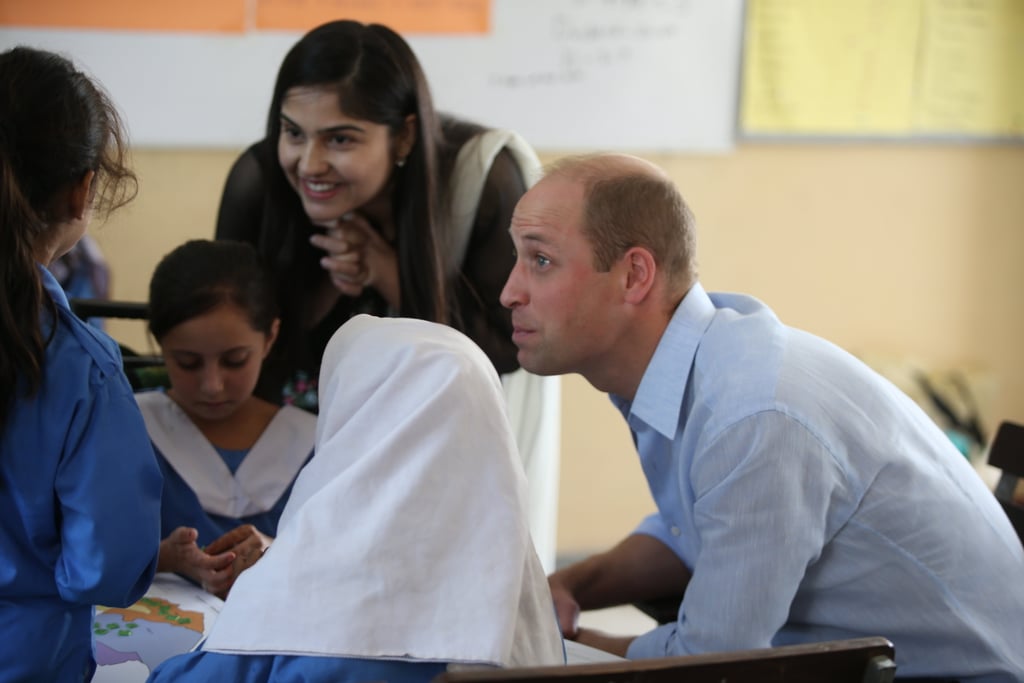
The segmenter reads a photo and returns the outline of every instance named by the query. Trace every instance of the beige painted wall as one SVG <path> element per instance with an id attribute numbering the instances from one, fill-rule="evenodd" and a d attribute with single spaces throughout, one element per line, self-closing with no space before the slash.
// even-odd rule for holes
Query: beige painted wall
<path id="1" fill-rule="evenodd" d="M 647 156 L 674 177 L 698 218 L 701 275 L 706 289 L 743 291 L 762 298 L 788 323 L 824 336 L 855 353 L 910 357 L 925 365 L 956 366 L 980 372 L 993 380 L 981 406 L 990 430 L 1002 419 L 1024 419 L 1024 146 L 826 145 L 743 145 L 723 156 Z M 563 451 L 558 536 L 560 553 L 585 552 L 612 544 L 653 508 L 625 425 L 607 401 L 578 376 L 567 377 L 563 388 Z M 115 298 L 143 300 L 151 270 L 161 255 L 185 239 L 211 236 L 225 173 L 239 151 L 137 150 L 134 157 L 141 184 L 138 200 L 93 230 L 113 267 Z M 113 335 L 137 347 L 144 344 L 140 325 L 111 325 Z"/>

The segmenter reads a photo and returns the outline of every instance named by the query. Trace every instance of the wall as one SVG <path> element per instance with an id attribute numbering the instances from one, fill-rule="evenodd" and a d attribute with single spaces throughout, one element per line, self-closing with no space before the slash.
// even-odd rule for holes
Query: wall
<path id="1" fill-rule="evenodd" d="M 406 37 L 428 77 L 435 106 L 493 126 L 513 128 L 538 148 L 560 149 L 612 144 L 621 149 L 724 150 L 731 146 L 738 84 L 743 0 L 423 0 L 408 2 L 307 2 L 291 0 L 220 0 L 199 11 L 194 0 L 173 17 L 160 17 L 161 4 L 92 0 L 89 13 L 38 11 L 49 2 L 7 8 L 0 4 L 0 49 L 20 43 L 67 53 L 105 86 L 131 126 L 132 140 L 149 148 L 221 148 L 245 145 L 262 134 L 273 84 L 270 78 L 304 29 L 346 15 L 346 5 L 360 17 L 390 25 Z M 201 26 L 217 26 L 209 14 L 242 3 L 236 32 L 200 31 Z M 475 30 L 460 34 L 458 17 L 478 12 L 491 17 Z M 452 30 L 427 30 L 424 16 L 434 6 L 433 18 Z M 194 21 L 193 30 L 145 30 L 155 26 L 182 27 L 177 20 Z M 645 126 L 622 127 L 618 122 L 643 115 Z M 29 28 L 33 21 L 40 14 L 49 15 L 42 28 Z M 259 10 L 271 10 L 282 22 L 274 21 Z M 79 29 L 52 28 L 54 21 Z M 106 23 L 120 30 L 95 30 Z"/>
<path id="2" fill-rule="evenodd" d="M 980 398 L 990 432 L 1001 419 L 1024 420 L 1024 265 L 1024 146 L 824 145 L 741 145 L 731 154 L 716 156 L 647 156 L 675 179 L 698 217 L 701 277 L 707 289 L 746 291 L 768 302 L 784 321 L 822 335 L 853 352 L 909 357 L 925 365 L 959 366 L 991 378 L 991 390 Z M 578 376 L 570 376 L 563 387 L 563 458 L 560 495 L 559 552 L 567 554 L 599 549 L 616 541 L 652 506 L 625 426 L 607 401 Z M 223 180 L 238 151 L 171 151 L 139 149 L 134 155 L 140 179 L 139 199 L 93 231 L 113 266 L 115 297 L 144 300 L 149 273 L 161 255 L 186 238 L 211 236 Z M 145 343 L 140 328 L 125 323 L 112 326 L 113 335 L 139 347 Z"/>

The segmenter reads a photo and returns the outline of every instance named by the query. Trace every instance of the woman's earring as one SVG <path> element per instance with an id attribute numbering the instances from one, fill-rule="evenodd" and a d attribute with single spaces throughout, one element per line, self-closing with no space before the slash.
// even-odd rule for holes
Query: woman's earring
<path id="1" fill-rule="evenodd" d="M 401 157 L 396 160 L 395 165 L 400 168 L 404 167 L 404 166 L 406 162 L 406 158 L 405 157 Z"/>

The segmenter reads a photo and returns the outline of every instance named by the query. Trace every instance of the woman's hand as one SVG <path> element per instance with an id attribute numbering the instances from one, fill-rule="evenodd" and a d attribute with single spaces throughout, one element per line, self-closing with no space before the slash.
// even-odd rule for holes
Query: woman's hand
<path id="1" fill-rule="evenodd" d="M 159 549 L 158 570 L 179 573 L 200 584 L 205 590 L 223 598 L 234 579 L 233 564 L 237 559 L 236 553 L 226 549 L 212 553 L 199 548 L 196 542 L 198 534 L 197 529 L 186 527 L 178 527 L 162 540 Z"/>
<path id="2" fill-rule="evenodd" d="M 329 275 L 332 283 L 344 296 L 358 297 L 366 287 L 376 289 L 394 310 L 398 310 L 400 302 L 400 292 L 396 252 L 392 247 L 363 216 L 357 213 L 349 213 L 327 226 L 325 235 L 315 234 L 310 237 L 311 244 L 327 252 L 320 262 Z"/>

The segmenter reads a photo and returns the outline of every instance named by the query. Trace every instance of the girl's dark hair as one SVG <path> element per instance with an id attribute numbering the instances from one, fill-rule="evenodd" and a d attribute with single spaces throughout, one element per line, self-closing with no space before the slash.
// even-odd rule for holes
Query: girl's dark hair
<path id="1" fill-rule="evenodd" d="M 252 328 L 267 335 L 271 333 L 274 321 L 278 316 L 277 300 L 269 278 L 254 247 L 247 243 L 232 241 L 191 240 L 169 252 L 156 266 L 149 288 L 149 331 L 158 342 L 172 329 L 182 323 L 208 312 L 222 304 L 232 304 L 245 313 Z"/>
<path id="2" fill-rule="evenodd" d="M 36 258 L 56 240 L 58 226 L 67 219 L 67 193 L 91 171 L 95 173 L 91 200 L 93 209 L 105 214 L 133 199 L 137 188 L 136 179 L 127 166 L 128 149 L 121 121 L 108 96 L 92 80 L 59 55 L 23 46 L 0 53 L 0 292 L 0 386 L 17 390 L 0 392 L 0 428 L 6 421 L 16 396 L 34 397 L 42 382 L 45 347 L 43 313 L 47 310 L 56 325 L 56 308 L 44 293 Z"/>
<path id="3" fill-rule="evenodd" d="M 347 115 L 387 126 L 393 135 L 400 133 L 409 114 L 416 116 L 416 139 L 403 167 L 392 169 L 393 213 L 396 225 L 396 250 L 400 277 L 401 315 L 448 323 L 449 309 L 440 228 L 446 209 L 440 184 L 439 150 L 445 147 L 444 137 L 421 66 L 408 44 L 396 33 L 385 26 L 345 20 L 331 22 L 315 28 L 300 39 L 286 55 L 278 73 L 267 122 L 266 141 L 273 147 L 281 133 L 281 103 L 291 88 L 312 86 L 335 89 L 340 107 Z M 260 247 L 293 292 L 308 292 L 314 277 L 323 276 L 318 261 L 323 253 L 311 246 L 307 238 L 313 229 L 294 190 L 290 187 L 279 164 L 269 164 L 272 214 L 271 218 L 279 227 Z"/>

